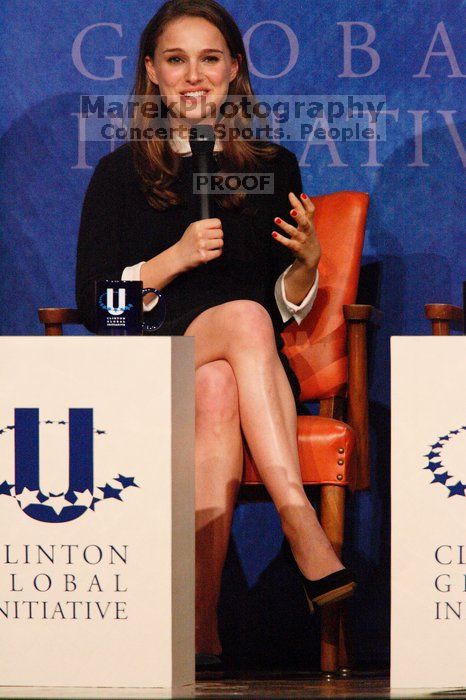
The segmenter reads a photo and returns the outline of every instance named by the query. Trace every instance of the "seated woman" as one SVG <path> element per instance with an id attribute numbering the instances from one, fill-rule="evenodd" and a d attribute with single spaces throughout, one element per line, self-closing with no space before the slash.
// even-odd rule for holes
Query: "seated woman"
<path id="1" fill-rule="evenodd" d="M 195 335 L 196 419 L 195 467 L 196 471 L 196 652 L 214 658 L 221 653 L 216 610 L 234 507 L 242 475 L 244 434 L 260 476 L 278 511 L 291 559 L 299 570 L 309 601 L 322 605 L 351 594 L 355 584 L 330 545 L 305 494 L 301 478 L 297 444 L 297 412 L 307 412 L 299 402 L 299 383 L 282 352 L 281 330 L 292 317 L 299 323 L 310 310 L 317 291 L 320 246 L 313 224 L 313 205 L 303 191 L 297 157 L 284 147 L 264 141 L 217 138 L 211 162 L 212 172 L 273 173 L 274 194 L 227 194 L 212 196 L 212 218 L 200 220 L 198 196 L 193 191 L 192 155 L 185 128 L 201 123 L 219 126 L 218 111 L 228 95 L 235 102 L 242 95 L 253 96 L 243 41 L 234 19 L 214 0 L 168 0 L 148 23 L 141 38 L 134 94 L 160 98 L 169 106 L 171 138 L 129 142 L 100 160 L 86 193 L 80 228 L 77 267 L 77 296 L 79 312 L 88 328 L 95 331 L 94 282 L 98 279 L 136 279 L 163 292 L 168 316 L 156 335 Z M 214 118 L 202 113 L 202 95 L 218 108 Z M 145 305 L 148 319 L 156 312 L 154 299 Z"/>

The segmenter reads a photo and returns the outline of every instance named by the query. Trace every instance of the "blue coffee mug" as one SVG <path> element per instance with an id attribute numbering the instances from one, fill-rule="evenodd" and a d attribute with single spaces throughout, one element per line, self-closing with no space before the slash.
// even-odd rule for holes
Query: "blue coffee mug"
<path id="1" fill-rule="evenodd" d="M 140 335 L 154 331 L 161 327 L 165 319 L 166 311 L 165 299 L 160 291 L 154 288 L 143 288 L 142 281 L 102 280 L 96 282 L 97 326 L 97 334 L 102 335 Z M 148 293 L 155 293 L 158 297 L 158 301 L 155 307 L 157 311 L 157 320 L 155 324 L 149 324 L 143 321 L 143 296 Z"/>

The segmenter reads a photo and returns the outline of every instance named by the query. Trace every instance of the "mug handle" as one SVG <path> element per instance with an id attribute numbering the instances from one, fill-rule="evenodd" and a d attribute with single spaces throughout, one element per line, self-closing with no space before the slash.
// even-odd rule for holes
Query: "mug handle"
<path id="1" fill-rule="evenodd" d="M 160 312 L 161 319 L 157 325 L 150 325 L 144 322 L 143 321 L 142 327 L 143 331 L 152 331 L 156 330 L 161 327 L 165 319 L 166 313 L 166 303 L 164 298 L 161 292 L 154 288 L 143 288 L 142 291 L 142 296 L 149 292 L 154 293 L 159 297 L 159 301 L 157 303 L 157 308 L 161 307 Z"/>

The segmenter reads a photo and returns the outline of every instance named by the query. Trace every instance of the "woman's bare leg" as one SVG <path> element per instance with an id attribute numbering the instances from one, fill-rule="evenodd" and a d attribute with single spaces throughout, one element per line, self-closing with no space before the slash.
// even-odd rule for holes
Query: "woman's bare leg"
<path id="1" fill-rule="evenodd" d="M 305 494 L 301 478 L 297 445 L 297 419 L 294 398 L 285 372 L 278 356 L 273 327 L 269 314 L 261 304 L 248 300 L 237 300 L 209 308 L 196 317 L 184 333 L 195 336 L 195 358 L 196 368 L 215 360 L 224 359 L 231 365 L 238 385 L 239 410 L 242 428 L 261 478 L 277 508 L 284 532 L 288 539 L 300 568 L 309 579 L 317 579 L 343 568 L 319 523 L 315 512 Z"/>
<path id="2" fill-rule="evenodd" d="M 196 652 L 219 654 L 222 650 L 218 634 L 217 607 L 221 584 L 221 578 L 229 541 L 232 518 L 238 490 L 241 481 L 243 461 L 243 450 L 239 416 L 238 395 L 235 376 L 229 363 L 224 360 L 217 360 L 200 366 L 196 371 L 196 416 L 195 439 L 196 493 Z"/>

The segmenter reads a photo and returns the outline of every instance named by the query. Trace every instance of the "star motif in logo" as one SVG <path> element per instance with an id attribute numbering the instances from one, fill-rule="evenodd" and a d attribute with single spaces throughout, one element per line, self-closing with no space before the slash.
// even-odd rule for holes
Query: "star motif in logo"
<path id="1" fill-rule="evenodd" d="M 58 495 L 50 495 L 47 501 L 44 502 L 44 505 L 49 506 L 54 510 L 58 516 L 64 508 L 71 505 L 69 501 L 68 501 L 63 493 Z"/>
<path id="2" fill-rule="evenodd" d="M 0 485 L 0 495 L 12 495 L 11 492 L 12 487 L 13 489 L 14 484 L 8 484 L 6 480 L 1 484 Z"/>
<path id="3" fill-rule="evenodd" d="M 428 454 L 424 455 L 426 457 L 430 459 L 434 457 L 438 457 L 440 453 L 438 449 L 437 451 L 430 451 Z"/>
<path id="4" fill-rule="evenodd" d="M 449 498 L 455 495 L 464 496 L 466 495 L 465 493 L 466 489 L 466 484 L 462 484 L 462 482 L 458 481 L 456 485 L 452 486 L 447 486 L 448 490 L 449 488 L 450 493 L 448 497 Z"/>
<path id="5" fill-rule="evenodd" d="M 98 487 L 103 493 L 103 498 L 106 499 L 110 498 L 114 498 L 121 501 L 122 500 L 120 495 L 121 491 L 121 490 L 113 488 L 112 486 L 107 483 L 104 487 Z"/>
<path id="6" fill-rule="evenodd" d="M 89 507 L 91 510 L 95 512 L 95 504 L 102 501 L 100 500 L 103 500 L 95 497 L 94 496 L 91 504 Z"/>
<path id="7" fill-rule="evenodd" d="M 429 461 L 428 465 L 425 467 L 423 468 L 426 469 L 430 470 L 433 472 L 442 467 L 442 465 L 441 461 L 437 462 L 433 462 Z"/>
<path id="8" fill-rule="evenodd" d="M 461 426 L 457 429 L 450 430 L 447 434 L 436 439 L 434 443 L 430 445 L 430 452 L 423 457 L 428 458 L 428 464 L 421 468 L 431 471 L 433 478 L 430 484 L 439 484 L 448 489 L 448 498 L 455 496 L 461 496 L 466 497 L 466 484 L 459 480 L 455 485 L 447 485 L 447 481 L 456 477 L 448 472 L 448 465 L 443 463 L 450 456 L 447 454 L 443 455 L 444 449 L 451 449 L 445 444 L 451 441 L 455 442 L 458 435 L 464 430 L 466 430 L 466 426 Z M 440 469 L 447 470 L 440 473 Z"/>
<path id="9" fill-rule="evenodd" d="M 134 483 L 134 477 L 126 477 L 120 474 L 119 474 L 118 478 L 115 478 L 114 481 L 116 481 L 120 482 L 123 488 L 128 488 L 126 487 L 133 486 L 139 488 L 139 486 L 138 485 Z"/>
<path id="10" fill-rule="evenodd" d="M 39 490 L 29 490 L 28 488 L 24 488 L 22 492 L 16 495 L 16 498 L 20 505 L 22 510 L 23 510 L 28 506 L 32 504 L 38 504 L 38 498 Z"/>
<path id="11" fill-rule="evenodd" d="M 438 474 L 434 474 L 434 479 L 429 483 L 440 483 L 444 485 L 445 485 L 447 480 L 453 477 L 447 473 L 449 472 L 443 472 L 445 473 Z"/>
<path id="12" fill-rule="evenodd" d="M 74 502 L 74 506 L 83 506 L 89 508 L 93 501 L 93 496 L 89 489 L 88 489 L 83 492 L 74 492 L 76 499 Z"/>

